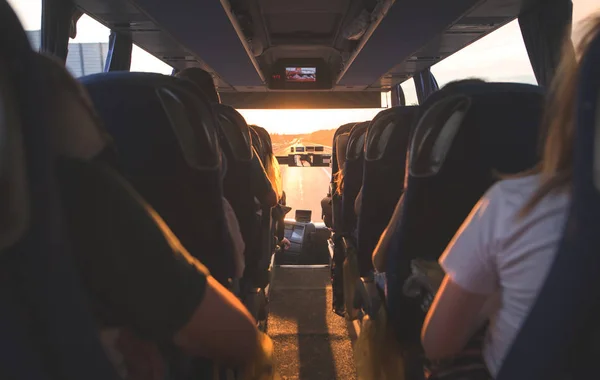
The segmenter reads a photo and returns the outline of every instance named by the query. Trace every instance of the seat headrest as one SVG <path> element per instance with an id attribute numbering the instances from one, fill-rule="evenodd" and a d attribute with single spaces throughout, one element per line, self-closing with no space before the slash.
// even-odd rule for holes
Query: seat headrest
<path id="1" fill-rule="evenodd" d="M 370 122 L 363 122 L 355 125 L 350 133 L 346 155 L 346 161 L 353 161 L 357 159 L 362 156 L 364 151 L 365 137 L 367 130 L 369 126 Z"/>
<path id="2" fill-rule="evenodd" d="M 271 139 L 269 132 L 265 129 L 259 126 L 253 125 L 254 128 L 258 134 L 263 146 L 268 154 L 273 154 L 272 140 Z"/>
<path id="3" fill-rule="evenodd" d="M 265 149 L 262 140 L 254 126 L 250 125 L 249 128 L 251 138 L 251 142 L 254 149 L 259 153 L 262 162 L 263 161 L 264 162 L 265 153 Z"/>
<path id="4" fill-rule="evenodd" d="M 359 124 L 356 122 L 351 122 L 353 123 L 348 123 L 341 126 L 336 130 L 334 134 L 334 138 L 341 134 L 345 133 L 349 133 L 356 124 Z"/>
<path id="5" fill-rule="evenodd" d="M 390 141 L 397 142 L 393 137 L 398 133 L 405 135 L 405 132 L 411 128 L 415 116 L 417 112 L 418 107 L 414 106 L 401 106 L 384 110 L 377 114 L 370 124 L 366 137 L 365 156 L 365 160 L 370 161 L 378 160 L 383 158 L 387 151 L 397 149 Z"/>
<path id="6" fill-rule="evenodd" d="M 250 161 L 253 157 L 250 130 L 243 116 L 232 107 L 221 104 L 214 104 L 213 107 L 217 115 L 219 122 L 219 132 L 221 144 L 228 147 L 229 153 L 238 161 Z"/>
<path id="7" fill-rule="evenodd" d="M 10 81 L 11 76 L 7 67 L 0 60 L 0 210 L 0 250 L 8 247 L 15 243 L 25 232 L 29 223 L 30 209 L 26 172 L 21 126 L 17 101 L 15 97 L 13 85 Z"/>
<path id="8" fill-rule="evenodd" d="M 434 175 L 438 172 L 443 164 L 446 155 L 452 146 L 453 140 L 460 128 L 471 105 L 471 99 L 464 95 L 454 95 L 442 100 L 430 107 L 420 120 L 415 131 L 409 153 L 410 171 L 411 175 L 418 177 L 422 177 Z"/>
<path id="9" fill-rule="evenodd" d="M 216 103 L 220 103 L 220 98 L 215 86 L 213 78 L 208 72 L 200 68 L 196 67 L 190 67 L 182 70 L 176 74 L 176 77 L 182 78 L 187 80 L 195 84 L 203 92 L 210 102 Z"/>
<path id="10" fill-rule="evenodd" d="M 120 152 L 120 154 L 138 155 L 136 157 L 130 156 L 128 161 L 142 167 L 146 164 L 145 160 L 152 156 L 168 159 L 175 159 L 171 142 L 177 145 L 185 161 L 190 167 L 200 170 L 219 170 L 221 155 L 216 135 L 215 117 L 211 106 L 182 84 L 183 79 L 151 73 L 113 72 L 93 75 L 81 78 L 81 82 L 86 86 L 109 130 L 125 146 L 135 148 L 140 151 Z"/>
<path id="11" fill-rule="evenodd" d="M 421 116 L 415 128 L 409 149 L 410 175 L 414 177 L 426 177 L 436 175 L 443 167 L 447 156 L 453 146 L 457 135 L 468 136 L 465 141 L 470 141 L 471 145 L 465 145 L 464 149 L 470 149 L 475 157 L 482 159 L 481 166 L 486 165 L 501 173 L 515 173 L 526 169 L 525 165 L 532 165 L 536 162 L 535 151 L 531 145 L 531 141 L 537 141 L 538 126 L 543 106 L 543 90 L 537 86 L 522 84 L 471 82 L 463 85 L 459 84 L 428 99 L 421 110 Z M 510 153 L 503 151 L 502 146 L 509 140 L 513 147 L 521 142 L 522 148 Z"/>

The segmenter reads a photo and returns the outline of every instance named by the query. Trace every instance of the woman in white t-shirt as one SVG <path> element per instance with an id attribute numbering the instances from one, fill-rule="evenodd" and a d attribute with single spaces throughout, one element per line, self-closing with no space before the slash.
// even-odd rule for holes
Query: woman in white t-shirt
<path id="1" fill-rule="evenodd" d="M 574 124 L 574 108 L 579 57 L 584 54 L 591 40 L 600 30 L 600 14 L 589 20 L 586 32 L 577 49 L 577 60 L 566 54 L 558 69 L 551 90 L 551 99 L 547 106 L 544 124 L 548 129 L 543 158 L 537 168 L 527 175 L 498 182 L 482 197 L 440 259 L 446 275 L 425 321 L 422 336 L 422 343 L 427 357 L 432 360 L 449 358 L 461 352 L 473 334 L 489 321 L 483 348 L 483 358 L 491 376 L 495 377 L 511 345 L 540 290 L 554 259 L 570 202 L 568 190 L 571 185 Z"/>

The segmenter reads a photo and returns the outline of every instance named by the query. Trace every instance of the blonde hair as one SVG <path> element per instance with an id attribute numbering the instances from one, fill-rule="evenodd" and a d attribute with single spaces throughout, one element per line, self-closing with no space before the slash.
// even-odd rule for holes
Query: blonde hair
<path id="1" fill-rule="evenodd" d="M 542 159 L 536 167 L 525 174 L 540 174 L 541 182 L 538 188 L 520 211 L 520 216 L 525 216 L 547 195 L 553 192 L 566 190 L 571 185 L 572 173 L 576 90 L 579 77 L 579 63 L 582 57 L 587 51 L 592 41 L 600 31 L 600 13 L 589 18 L 583 22 L 582 37 L 575 48 L 575 57 L 573 57 L 570 36 L 568 32 L 563 46 L 562 57 L 551 85 L 542 124 L 546 131 L 545 141 Z"/>
<path id="2" fill-rule="evenodd" d="M 344 182 L 344 176 L 343 169 L 339 169 L 335 174 L 334 173 L 333 180 L 336 186 L 336 190 L 335 192 L 336 194 L 341 196 L 343 192 Z"/>
<path id="3" fill-rule="evenodd" d="M 265 163 L 265 170 L 273 188 L 279 200 L 282 198 L 283 194 L 282 182 L 280 168 L 279 164 L 276 157 L 273 154 L 269 153 L 267 159 Z"/>

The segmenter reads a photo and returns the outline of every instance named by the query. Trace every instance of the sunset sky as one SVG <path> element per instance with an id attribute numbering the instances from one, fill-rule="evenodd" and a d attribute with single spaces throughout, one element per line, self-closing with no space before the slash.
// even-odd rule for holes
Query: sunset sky
<path id="1" fill-rule="evenodd" d="M 536 83 L 517 22 L 514 21 L 432 67 L 432 71 L 440 86 L 452 80 L 470 77 L 476 77 L 488 80 L 532 83 Z M 305 133 L 321 129 L 331 129 L 348 122 L 370 120 L 381 109 L 345 109 L 343 110 L 240 110 L 249 123 L 263 126 L 272 133 Z M 17 13 L 26 29 L 31 30 L 41 29 L 41 0 L 7 0 Z M 83 16 L 78 23 L 78 36 L 73 42 L 108 42 L 109 30 L 88 16 Z M 139 48 L 133 46 L 131 71 L 146 71 L 171 74 L 172 68 Z M 580 20 L 600 9 L 599 0 L 573 0 L 574 8 L 574 28 Z M 413 83 L 410 79 L 402 85 L 409 105 L 417 102 Z"/>

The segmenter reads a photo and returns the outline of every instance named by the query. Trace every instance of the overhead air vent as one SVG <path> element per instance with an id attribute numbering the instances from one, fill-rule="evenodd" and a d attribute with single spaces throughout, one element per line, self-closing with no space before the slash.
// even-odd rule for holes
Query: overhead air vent
<path id="1" fill-rule="evenodd" d="M 433 62 L 437 61 L 441 59 L 441 56 L 412 56 L 406 61 L 413 62 Z"/>
<path id="2" fill-rule="evenodd" d="M 182 61 L 189 62 L 194 62 L 198 60 L 193 56 L 162 56 L 162 59 L 168 61 L 173 61 L 184 62 Z"/>

